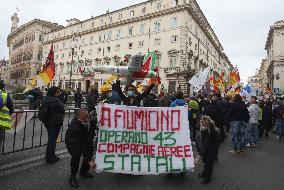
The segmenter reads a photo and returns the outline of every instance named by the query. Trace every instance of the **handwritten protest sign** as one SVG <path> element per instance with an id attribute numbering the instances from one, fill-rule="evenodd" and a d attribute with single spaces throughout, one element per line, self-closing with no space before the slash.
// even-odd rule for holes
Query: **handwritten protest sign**
<path id="1" fill-rule="evenodd" d="M 164 108 L 149 108 L 120 106 L 116 105 L 105 104 L 98 106 L 98 112 L 99 130 L 96 157 L 97 166 L 96 171 L 100 172 L 125 173 L 137 175 L 145 175 L 165 173 L 175 173 L 184 172 L 188 170 L 193 170 L 194 166 L 194 161 L 190 138 L 188 119 L 188 111 L 186 107 Z"/>

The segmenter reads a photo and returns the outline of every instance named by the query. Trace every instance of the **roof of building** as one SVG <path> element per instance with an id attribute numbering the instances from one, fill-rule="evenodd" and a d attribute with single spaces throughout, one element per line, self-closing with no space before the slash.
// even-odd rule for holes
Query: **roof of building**
<path id="1" fill-rule="evenodd" d="M 272 37 L 275 29 L 282 28 L 284 27 L 284 20 L 282 20 L 275 22 L 274 25 L 271 26 L 269 31 L 265 47 L 265 50 L 268 50 L 269 46 L 269 45 L 271 42 Z"/>
<path id="2" fill-rule="evenodd" d="M 54 30 L 56 30 L 64 28 L 65 27 L 56 23 L 54 23 L 47 21 L 39 19 L 34 19 L 22 25 L 16 30 L 8 35 L 7 41 L 9 41 L 9 39 L 13 36 L 17 34 L 29 26 L 35 23 L 38 23 L 49 26 L 54 28 Z"/>

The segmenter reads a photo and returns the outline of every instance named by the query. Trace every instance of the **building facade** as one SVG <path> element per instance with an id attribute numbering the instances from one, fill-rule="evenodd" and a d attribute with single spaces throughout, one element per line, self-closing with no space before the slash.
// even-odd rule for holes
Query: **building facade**
<path id="1" fill-rule="evenodd" d="M 95 17 L 82 21 L 75 19 L 68 20 L 68 26 L 44 36 L 43 51 L 43 63 L 48 54 L 51 44 L 54 45 L 56 69 L 56 76 L 52 84 L 59 84 L 63 88 L 69 87 L 71 81 L 72 89 L 79 88 L 86 90 L 93 84 L 102 85 L 109 75 L 97 73 L 91 76 L 81 76 L 78 68 L 81 63 L 89 66 L 110 65 L 116 65 L 126 57 L 130 58 L 135 55 L 155 51 L 157 55 L 157 62 L 162 83 L 166 91 L 171 92 L 175 91 L 179 87 L 185 92 L 189 92 L 190 87 L 187 83 L 190 78 L 199 70 L 211 66 L 215 73 L 220 74 L 223 70 L 227 76 L 232 67 L 231 63 L 223 51 L 223 48 L 213 30 L 195 0 L 151 0 Z M 75 51 L 74 56 L 74 61 L 71 65 L 72 55 L 71 50 L 73 47 Z"/>
<path id="2" fill-rule="evenodd" d="M 257 69 L 254 76 L 249 77 L 248 79 L 248 83 L 255 88 L 260 88 L 261 86 L 261 84 L 260 71 L 261 70 Z"/>
<path id="3" fill-rule="evenodd" d="M 7 41 L 7 45 L 9 49 L 9 57 L 10 65 L 9 63 L 10 78 L 9 85 L 25 87 L 29 82 L 31 78 L 35 76 L 38 72 L 40 68 L 42 61 L 42 51 L 43 35 L 58 29 L 63 28 L 57 24 L 37 19 L 35 19 L 19 27 L 18 26 L 19 18 L 16 13 L 11 17 L 12 23 L 11 32 L 8 36 Z"/>
<path id="4" fill-rule="evenodd" d="M 9 61 L 5 61 L 5 64 L 1 64 L 4 63 L 4 59 L 3 61 L 0 65 L 0 79 L 2 82 L 3 80 L 5 84 L 10 84 L 10 70 Z"/>
<path id="5" fill-rule="evenodd" d="M 270 28 L 265 47 L 267 53 L 268 71 L 267 69 L 268 81 L 269 87 L 275 92 L 282 94 L 284 93 L 284 40 L 284 20 L 280 20 L 282 21 L 278 21 L 272 26 Z"/>

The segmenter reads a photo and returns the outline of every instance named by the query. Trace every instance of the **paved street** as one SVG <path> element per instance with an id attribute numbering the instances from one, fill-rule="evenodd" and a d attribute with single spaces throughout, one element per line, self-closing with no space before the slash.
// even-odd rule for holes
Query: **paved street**
<path id="1" fill-rule="evenodd" d="M 80 185 L 80 189 L 100 189 L 104 190 L 113 189 L 119 189 L 123 190 L 130 189 L 152 190 L 159 189 L 163 190 L 180 189 L 214 189 L 218 190 L 223 189 L 239 189 L 243 190 L 250 189 L 264 190 L 269 189 L 284 189 L 284 166 L 283 162 L 284 158 L 284 142 L 275 140 L 274 135 L 267 139 L 262 139 L 262 145 L 255 149 L 248 149 L 243 156 L 235 157 L 229 153 L 230 147 L 230 142 L 228 138 L 220 149 L 219 160 L 215 165 L 212 183 L 207 186 L 201 185 L 202 180 L 197 177 L 198 172 L 201 171 L 201 165 L 197 166 L 193 173 L 188 173 L 183 177 L 175 174 L 172 178 L 165 175 L 155 176 L 129 176 L 125 175 L 104 173 L 96 174 L 94 179 L 85 179 L 79 178 Z M 69 170 L 69 157 L 65 150 L 59 154 L 62 159 L 54 165 L 46 165 L 43 158 L 36 158 L 25 165 L 23 164 L 18 168 L 14 166 L 15 171 L 10 174 L 0 173 L 0 189 L 10 190 L 17 189 L 27 189 L 31 190 L 44 189 L 57 190 L 70 189 L 68 182 Z M 44 154 L 44 148 L 40 148 L 41 152 L 36 150 L 38 154 Z M 30 155 L 36 155 L 34 151 L 30 151 Z M 59 149 L 63 149 L 64 145 L 60 144 Z M 0 160 L 2 164 L 3 156 Z M 12 154 L 7 157 L 12 157 Z M 26 158 L 26 153 L 24 153 Z"/>

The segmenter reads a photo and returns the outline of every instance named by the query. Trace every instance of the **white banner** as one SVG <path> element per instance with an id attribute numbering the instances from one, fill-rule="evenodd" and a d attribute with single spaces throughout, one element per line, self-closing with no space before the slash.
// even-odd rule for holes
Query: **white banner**
<path id="1" fill-rule="evenodd" d="M 193 87 L 193 91 L 196 92 L 200 91 L 205 84 L 207 80 L 210 70 L 210 67 L 207 67 L 204 71 L 200 70 L 196 75 L 194 75 L 188 83 L 190 83 Z"/>
<path id="2" fill-rule="evenodd" d="M 156 175 L 162 173 L 179 173 L 194 169 L 194 159 L 191 144 L 188 117 L 188 111 L 187 107 L 163 108 L 155 108 L 133 107 L 122 106 L 107 104 L 98 106 L 98 112 L 99 130 L 96 156 L 97 172 L 126 173 L 136 175 Z"/>

